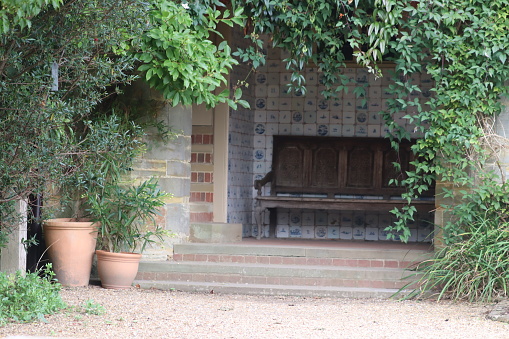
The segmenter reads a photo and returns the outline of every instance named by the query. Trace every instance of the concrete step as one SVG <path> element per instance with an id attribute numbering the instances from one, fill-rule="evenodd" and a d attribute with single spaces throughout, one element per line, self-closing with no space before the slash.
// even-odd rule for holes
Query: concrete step
<path id="1" fill-rule="evenodd" d="M 276 240 L 252 241 L 243 239 L 241 243 L 229 244 L 207 244 L 209 243 L 175 245 L 173 260 L 165 262 L 141 262 L 135 283 L 144 288 L 153 288 L 176 289 L 185 291 L 279 295 L 324 296 L 359 298 L 388 298 L 401 289 L 411 289 L 419 278 L 406 268 L 413 263 L 430 257 L 431 253 L 427 245 L 407 246 L 397 243 L 333 242 L 315 242 L 311 241 L 281 242 Z"/>
<path id="2" fill-rule="evenodd" d="M 171 281 L 155 281 L 137 280 L 133 283 L 142 288 L 148 289 L 153 288 L 167 290 L 175 290 L 199 293 L 212 293 L 258 295 L 289 296 L 314 297 L 356 298 L 366 298 L 387 299 L 392 297 L 396 298 L 400 298 L 409 293 L 407 290 L 401 291 L 394 289 L 366 288 L 358 287 L 302 286 L 259 284 L 214 283 L 208 282 L 193 282 Z"/>
<path id="3" fill-rule="evenodd" d="M 351 287 L 382 288 L 399 289 L 416 280 L 416 277 L 409 277 L 413 273 L 403 269 L 393 268 L 338 267 L 326 266 L 294 265 L 252 264 L 225 263 L 189 262 L 180 263 L 176 262 L 169 262 L 151 263 L 141 262 L 138 273 L 137 279 L 153 281 L 175 281 L 198 282 L 251 284 L 291 285 L 312 286 Z"/>

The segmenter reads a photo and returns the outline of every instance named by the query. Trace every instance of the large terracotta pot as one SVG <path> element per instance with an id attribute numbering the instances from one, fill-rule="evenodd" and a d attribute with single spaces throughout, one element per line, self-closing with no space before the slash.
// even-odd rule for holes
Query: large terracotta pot
<path id="1" fill-rule="evenodd" d="M 44 236 L 50 260 L 53 265 L 53 269 L 59 282 L 65 286 L 87 286 L 89 283 L 93 257 L 96 245 L 97 235 L 99 223 L 95 223 L 82 219 L 79 221 L 69 218 L 59 218 L 44 221 L 43 228 Z"/>
<path id="2" fill-rule="evenodd" d="M 97 268 L 102 287 L 104 288 L 119 289 L 123 289 L 130 288 L 137 274 L 138 270 L 139 262 L 141 258 L 141 254 L 135 253 L 117 253 L 100 250 L 96 250 L 97 260 Z"/>

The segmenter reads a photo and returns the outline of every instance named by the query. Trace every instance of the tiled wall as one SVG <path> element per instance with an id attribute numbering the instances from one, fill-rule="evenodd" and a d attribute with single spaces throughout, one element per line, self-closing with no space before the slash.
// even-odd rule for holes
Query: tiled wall
<path id="1" fill-rule="evenodd" d="M 366 70 L 353 65 L 342 70 L 352 81 L 348 86 L 348 91 L 333 100 L 325 100 L 320 94 L 323 88 L 320 84 L 320 72 L 314 67 L 306 68 L 307 94 L 291 92 L 287 86 L 291 75 L 282 60 L 288 56 L 283 50 L 267 48 L 268 61 L 266 65 L 259 69 L 254 76 L 255 85 L 254 122 L 252 129 L 254 147 L 251 153 L 251 160 L 253 164 L 253 180 L 260 179 L 271 170 L 274 135 L 292 135 L 334 137 L 384 137 L 387 131 L 378 112 L 386 108 L 386 100 L 391 97 L 387 90 L 392 69 L 383 68 L 384 78 L 377 79 Z M 293 211 L 294 215 L 302 214 L 310 224 L 312 219 L 315 225 L 293 225 L 289 223 L 278 223 L 278 237 L 343 238 L 384 238 L 383 230 L 387 225 L 386 221 L 390 220 L 390 214 L 370 216 L 371 223 L 365 223 L 363 232 L 358 228 L 350 229 L 347 219 L 355 220 L 353 212 L 341 215 L 339 224 L 335 226 L 318 224 L 330 218 L 317 212 L 303 210 Z M 428 75 L 414 76 L 411 81 L 421 83 L 424 92 L 414 92 L 411 96 L 425 102 L 430 95 L 431 79 Z M 405 112 L 397 113 L 395 120 L 415 137 L 420 136 L 414 131 L 414 127 L 404 116 L 412 113 L 413 107 L 409 107 Z M 429 216 L 425 216 L 422 226 L 421 237 L 416 227 L 411 240 L 424 239 L 428 229 Z M 363 103 L 363 98 L 357 98 L 353 91 L 356 86 L 365 86 L 367 103 Z M 271 193 L 268 185 L 264 189 L 265 196 Z M 257 226 L 252 226 L 252 234 L 257 235 Z M 358 220 L 368 217 L 355 214 Z M 278 211 L 278 215 L 286 215 L 286 211 Z M 257 194 L 252 190 L 253 197 Z M 339 225 L 344 228 L 338 230 Z M 338 215 L 333 213 L 334 218 Z"/>
<path id="2" fill-rule="evenodd" d="M 276 237 L 281 238 L 335 239 L 350 240 L 371 240 L 369 241 L 387 240 L 387 231 L 383 230 L 395 221 L 394 217 L 389 213 L 385 213 L 350 211 L 319 211 L 300 209 L 278 209 L 277 214 L 277 220 Z M 409 224 L 411 233 L 410 242 L 427 242 L 431 241 L 431 235 L 433 228 L 433 215 L 418 215 L 418 221 Z M 264 223 L 268 224 L 267 215 Z M 268 232 L 267 226 L 264 231 Z M 399 240 L 398 236 L 394 240 Z"/>
<path id="3" fill-rule="evenodd" d="M 253 147 L 253 136 L 252 127 L 254 122 L 253 117 L 254 117 L 253 110 L 243 108 L 239 105 L 238 110 L 230 110 L 228 144 L 228 178 L 227 223 L 239 223 L 244 225 L 243 235 L 248 237 L 251 230 L 253 202 L 252 196 L 253 188 L 253 163 L 252 159 Z M 241 64 L 233 69 L 230 75 L 230 80 L 231 86 L 235 86 L 237 82 L 245 80 L 250 71 L 250 66 Z M 243 32 L 235 31 L 232 32 L 232 39 L 235 45 L 234 50 L 238 47 L 247 47 L 242 45 L 249 43 L 244 37 Z M 251 103 L 252 108 L 254 105 L 254 85 L 243 89 L 243 99 Z M 255 81 L 251 75 L 247 80 L 251 85 Z"/>

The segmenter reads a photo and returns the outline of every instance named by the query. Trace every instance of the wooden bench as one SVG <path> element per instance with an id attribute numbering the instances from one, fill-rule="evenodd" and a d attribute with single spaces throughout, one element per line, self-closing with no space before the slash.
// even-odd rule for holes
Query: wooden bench
<path id="1" fill-rule="evenodd" d="M 255 181 L 254 185 L 257 192 L 255 209 L 258 229 L 258 239 L 261 237 L 264 211 L 274 211 L 278 208 L 350 211 L 366 211 L 387 212 L 396 207 L 401 207 L 406 203 L 400 198 L 405 188 L 389 185 L 390 179 L 395 178 L 401 179 L 408 169 L 413 158 L 410 142 L 402 143 L 398 153 L 393 150 L 388 139 L 374 138 L 358 138 L 283 136 L 274 136 L 272 170 L 261 179 Z M 419 200 L 412 202 L 419 212 L 428 212 L 434 210 L 434 191 L 430 190 Z M 270 236 L 274 236 L 276 225 L 276 213 L 270 213 Z M 270 182 L 270 195 L 263 195 L 262 190 Z M 393 162 L 401 163 L 401 171 L 396 171 Z"/>

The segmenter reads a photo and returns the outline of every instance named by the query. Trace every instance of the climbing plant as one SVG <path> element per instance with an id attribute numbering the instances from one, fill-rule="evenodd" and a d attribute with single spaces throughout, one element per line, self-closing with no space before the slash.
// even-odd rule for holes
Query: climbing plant
<path id="1" fill-rule="evenodd" d="M 509 269 L 507 248 L 499 246 L 509 240 L 507 229 L 509 198 L 509 187 L 497 156 L 506 141 L 495 133 L 495 123 L 508 91 L 509 57 L 509 9 L 506 1 L 459 0 L 431 1 L 385 0 L 363 1 L 343 0 L 273 1 L 238 0 L 246 9 L 252 29 L 248 35 L 258 48 L 236 52 L 239 56 L 254 63 L 264 52 L 256 42 L 261 33 L 270 33 L 273 46 L 287 49 L 291 55 L 286 61 L 288 68 L 294 71 L 292 81 L 294 86 L 306 86 L 302 70 L 306 63 L 314 63 L 323 73 L 324 95 L 329 96 L 343 89 L 348 80 L 341 73 L 347 54 L 351 52 L 358 64 L 365 67 L 376 76 L 382 76 L 379 64 L 390 62 L 394 67 L 389 90 L 393 97 L 388 100 L 388 109 L 380 113 L 385 120 L 393 146 L 397 150 L 399 141 L 412 138 L 410 133 L 395 122 L 395 114 L 405 111 L 410 113 L 405 117 L 423 135 L 412 148 L 415 155 L 412 168 L 403 179 L 391 183 L 406 187 L 406 206 L 392 211 L 399 220 L 387 229 L 405 240 L 411 235 L 406 223 L 415 217 L 416 210 L 410 203 L 437 182 L 437 194 L 442 204 L 437 212 L 444 216 L 443 237 L 446 249 L 436 253 L 436 260 L 421 266 L 427 288 L 442 286 L 444 292 L 454 288 L 456 298 L 489 299 L 498 294 L 507 295 L 504 273 Z M 431 82 L 422 87 L 417 79 L 422 75 L 430 78 Z M 360 98 L 366 93 L 358 87 L 355 94 Z M 487 288 L 486 293 L 472 293 L 477 289 Z M 451 257 L 457 259 L 452 265 Z"/>

